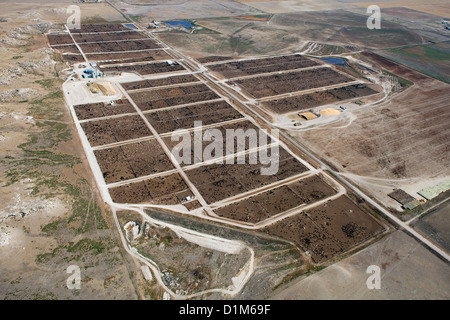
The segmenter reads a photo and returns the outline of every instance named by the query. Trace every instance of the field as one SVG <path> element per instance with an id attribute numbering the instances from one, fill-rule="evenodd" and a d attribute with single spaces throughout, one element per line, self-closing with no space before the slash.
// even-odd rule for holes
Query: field
<path id="1" fill-rule="evenodd" d="M 215 212 L 219 216 L 235 220 L 252 223 L 258 223 L 280 213 L 293 209 L 302 205 L 318 201 L 335 194 L 334 190 L 318 176 L 314 176 L 310 178 L 305 178 L 261 193 L 256 195 L 223 207 L 216 209 Z M 273 198 L 273 201 L 267 201 L 268 198 Z"/>
<path id="2" fill-rule="evenodd" d="M 100 62 L 100 64 L 121 63 L 126 63 L 143 61 L 164 60 L 170 59 L 170 56 L 163 50 L 148 50 L 144 51 L 124 52 L 106 53 L 85 54 L 89 61 Z"/>
<path id="3" fill-rule="evenodd" d="M 446 176 L 449 163 L 447 155 L 450 147 L 449 131 L 444 129 L 448 126 L 449 115 L 446 107 L 449 96 L 449 85 L 407 68 L 376 54 L 364 53 L 366 59 L 377 63 L 385 69 L 410 81 L 414 84 L 382 103 L 353 112 L 355 119 L 350 126 L 341 126 L 345 121 L 337 123 L 319 131 L 291 132 L 292 136 L 300 140 L 312 150 L 328 161 L 334 167 L 357 183 L 389 206 L 397 207 L 386 195 L 394 188 L 401 188 L 413 195 L 422 188 L 433 183 L 433 179 L 442 178 Z"/>
<path id="4" fill-rule="evenodd" d="M 112 183 L 131 179 L 149 175 L 174 169 L 174 167 L 165 153 L 157 141 L 153 139 L 146 141 L 121 145 L 121 146 L 105 149 L 95 150 L 94 152 L 104 177 L 106 183 Z"/>
<path id="5" fill-rule="evenodd" d="M 199 79 L 192 75 L 182 75 L 178 76 L 174 76 L 157 79 L 146 80 L 136 81 L 132 82 L 122 83 L 123 88 L 128 91 L 142 89 L 150 88 L 154 88 L 164 86 L 174 85 L 186 83 L 199 82 Z"/>
<path id="6" fill-rule="evenodd" d="M 450 42 L 442 42 L 444 43 L 422 45 L 391 49 L 380 52 L 381 55 L 426 74 L 450 84 Z"/>
<path id="7" fill-rule="evenodd" d="M 168 109 L 147 113 L 146 112 L 146 117 L 154 128 L 160 134 L 171 132 L 180 129 L 189 129 L 194 128 L 196 121 L 201 122 L 201 125 L 205 126 L 217 123 L 243 118 L 241 114 L 224 101 L 220 101 L 218 102 L 210 102 Z"/>
<path id="8" fill-rule="evenodd" d="M 110 66 L 102 64 L 99 69 L 103 72 L 132 72 L 136 73 L 140 75 L 145 75 L 163 73 L 167 73 L 179 71 L 185 71 L 186 69 L 182 66 L 178 64 L 169 64 L 165 62 L 155 62 L 153 63 L 140 64 L 136 64 L 125 66 Z"/>
<path id="9" fill-rule="evenodd" d="M 328 259 L 360 243 L 378 233 L 383 232 L 383 227 L 376 221 L 365 213 L 345 195 L 339 198 L 295 216 L 287 218 L 278 223 L 265 228 L 265 231 L 296 243 L 305 250 L 309 252 L 313 260 L 317 262 Z"/>
<path id="10" fill-rule="evenodd" d="M 293 55 L 291 56 L 285 56 L 270 58 L 265 58 L 253 60 L 248 60 L 219 64 L 209 65 L 207 69 L 219 73 L 226 78 L 232 78 L 263 73 L 267 73 L 279 71 L 298 69 L 320 65 L 318 63 L 301 55 Z"/>
<path id="11" fill-rule="evenodd" d="M 147 127 L 142 119 L 139 115 L 132 115 L 128 116 L 127 115 L 117 118 L 109 118 L 101 120 L 95 120 L 87 122 L 83 122 L 81 125 L 92 147 L 128 140 L 150 136 L 151 132 Z M 133 128 L 133 130 L 129 130 L 129 128 Z"/>
<path id="12" fill-rule="evenodd" d="M 112 103 L 95 103 L 80 105 L 75 105 L 74 107 L 78 120 L 86 120 L 96 118 L 101 118 L 116 115 L 132 113 L 136 113 L 136 111 L 132 105 L 126 100 L 117 100 Z"/>
<path id="13" fill-rule="evenodd" d="M 235 84 L 239 86 L 249 95 L 258 99 L 288 93 L 296 92 L 304 90 L 354 81 L 354 80 L 329 68 L 320 68 L 302 71 L 291 71 L 280 74 L 253 77 L 249 78 L 235 80 L 227 82 L 230 86 Z"/>
<path id="14" fill-rule="evenodd" d="M 154 110 L 165 108 L 173 106 L 194 103 L 211 100 L 219 99 L 220 97 L 209 89 L 206 85 L 201 83 L 199 84 L 195 84 L 183 86 L 141 91 L 130 93 L 130 96 L 143 111 Z"/>
<path id="15" fill-rule="evenodd" d="M 269 108 L 272 112 L 279 113 L 286 113 L 303 110 L 307 110 L 319 106 L 346 100 L 370 95 L 378 93 L 378 92 L 365 85 L 351 85 L 338 88 L 297 95 L 285 98 L 271 100 L 267 100 L 262 103 L 263 106 Z"/>

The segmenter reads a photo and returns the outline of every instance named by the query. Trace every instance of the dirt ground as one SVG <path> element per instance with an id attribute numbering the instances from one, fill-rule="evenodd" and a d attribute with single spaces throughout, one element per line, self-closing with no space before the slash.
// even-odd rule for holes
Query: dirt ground
<path id="1" fill-rule="evenodd" d="M 276 113 L 286 113 L 295 111 L 306 110 L 319 106 L 337 102 L 349 99 L 361 97 L 378 93 L 378 92 L 367 86 L 352 85 L 318 92 L 305 94 L 279 99 L 265 101 L 262 105 L 267 107 L 272 111 Z"/>
<path id="2" fill-rule="evenodd" d="M 292 216 L 265 228 L 264 231 L 281 237 L 288 240 L 296 243 L 306 251 L 309 252 L 314 262 L 320 262 L 331 258 L 336 255 L 353 247 L 376 234 L 381 232 L 385 229 L 377 221 L 363 211 L 346 196 L 342 196 L 337 199 L 328 202 L 298 215 Z"/>
<path id="3" fill-rule="evenodd" d="M 273 189 L 221 208 L 215 210 L 215 213 L 223 217 L 245 222 L 256 223 L 269 218 L 272 216 L 301 205 L 317 201 L 332 195 L 336 192 L 318 176 L 304 179 Z M 270 197 L 272 201 L 266 201 Z"/>
<path id="4" fill-rule="evenodd" d="M 302 71 L 291 71 L 286 73 L 241 79 L 228 82 L 231 85 L 237 84 L 239 86 L 246 92 L 257 99 L 287 93 L 294 92 L 331 85 L 353 81 L 354 80 L 342 74 L 337 72 L 330 68 L 321 68 Z"/>
<path id="5" fill-rule="evenodd" d="M 282 287 L 270 297 L 274 299 L 313 300 L 317 299 L 336 300 L 352 300 L 356 299 L 371 300 L 449 300 L 450 285 L 448 281 L 450 270 L 448 265 L 430 252 L 414 239 L 402 231 L 396 231 L 356 254 L 306 278 L 302 277 L 287 286 Z M 367 268 L 372 265 L 379 266 L 381 275 L 381 289 L 369 290 L 366 284 L 368 278 L 371 274 L 367 273 Z"/>
<path id="6" fill-rule="evenodd" d="M 2 271 L 0 277 L 0 299 L 135 299 L 142 296 L 131 273 L 137 271 L 134 262 L 125 255 L 111 224 L 109 213 L 103 209 L 83 155 L 80 144 L 60 92 L 61 82 L 55 73 L 62 68 L 60 61 L 48 47 L 43 32 L 61 27 L 52 24 L 65 21 L 67 4 L 15 3 L 0 3 L 0 21 L 0 36 L 2 57 L 0 67 L 2 81 L 0 109 L 0 202 L 0 258 Z M 82 283 L 80 290 L 68 290 L 66 281 L 69 276 L 66 269 L 71 265 L 80 266 Z M 112 12 L 104 9 L 105 18 Z M 99 6 L 96 14 L 103 12 Z"/>

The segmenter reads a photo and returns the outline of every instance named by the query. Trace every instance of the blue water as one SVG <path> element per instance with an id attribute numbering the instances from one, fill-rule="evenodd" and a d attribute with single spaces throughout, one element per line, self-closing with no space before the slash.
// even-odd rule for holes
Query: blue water
<path id="1" fill-rule="evenodd" d="M 336 65 L 346 66 L 347 64 L 345 60 L 340 58 L 329 57 L 327 58 L 321 58 L 321 60 L 326 62 L 329 63 Z"/>
<path id="2" fill-rule="evenodd" d="M 125 26 L 130 28 L 137 29 L 135 25 L 133 24 L 125 24 Z"/>
<path id="3" fill-rule="evenodd" d="M 168 21 L 164 22 L 172 26 L 176 26 L 181 25 L 186 28 L 192 28 L 194 26 L 191 22 L 187 21 L 179 20 L 181 21 Z"/>

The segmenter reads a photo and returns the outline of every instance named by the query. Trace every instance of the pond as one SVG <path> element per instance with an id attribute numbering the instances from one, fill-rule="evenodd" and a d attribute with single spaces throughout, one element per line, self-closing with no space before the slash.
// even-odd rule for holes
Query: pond
<path id="1" fill-rule="evenodd" d="M 166 21 L 165 23 L 175 27 L 176 26 L 181 25 L 186 28 L 192 28 L 194 26 L 191 22 L 183 20 L 179 20 L 177 21 Z"/>
<path id="2" fill-rule="evenodd" d="M 321 58 L 321 60 L 334 65 L 347 66 L 347 61 L 341 58 L 329 57 L 327 58 Z"/>

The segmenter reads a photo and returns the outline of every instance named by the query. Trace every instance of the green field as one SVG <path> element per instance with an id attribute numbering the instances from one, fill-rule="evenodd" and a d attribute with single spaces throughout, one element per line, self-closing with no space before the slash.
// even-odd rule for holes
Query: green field
<path id="1" fill-rule="evenodd" d="M 420 45 L 384 50 L 379 53 L 397 62 L 412 68 L 433 77 L 448 83 L 450 83 L 450 41 L 445 42 L 425 45 Z"/>

